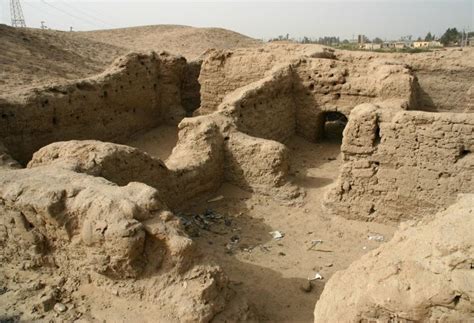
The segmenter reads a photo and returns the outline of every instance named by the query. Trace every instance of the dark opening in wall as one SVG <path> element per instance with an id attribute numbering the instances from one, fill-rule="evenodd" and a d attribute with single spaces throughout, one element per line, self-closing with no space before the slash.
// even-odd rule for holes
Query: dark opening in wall
<path id="1" fill-rule="evenodd" d="M 348 120 L 346 116 L 340 112 L 328 111 L 329 112 L 324 112 L 322 117 L 324 122 L 322 132 L 322 140 L 342 143 L 343 133 L 344 128 L 347 124 Z"/>
<path id="2" fill-rule="evenodd" d="M 380 142 L 381 141 L 380 128 L 378 124 L 377 125 L 375 131 L 374 142 L 374 146 L 377 146 Z"/>
<path id="3" fill-rule="evenodd" d="M 201 101 L 200 94 L 201 86 L 198 80 L 200 74 L 202 61 L 193 61 L 188 63 L 185 72 L 185 77 L 183 81 L 181 92 L 182 104 L 186 112 L 187 116 L 192 116 L 195 110 L 199 108 Z"/>

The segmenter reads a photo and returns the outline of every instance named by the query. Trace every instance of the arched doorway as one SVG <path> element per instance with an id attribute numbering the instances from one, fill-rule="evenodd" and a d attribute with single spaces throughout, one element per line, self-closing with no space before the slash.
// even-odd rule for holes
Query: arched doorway
<path id="1" fill-rule="evenodd" d="M 324 141 L 341 143 L 343 136 L 343 131 L 348 121 L 347 117 L 343 114 L 339 112 L 335 111 L 325 111 L 327 112 L 322 112 L 319 121 L 318 137 L 319 141 Z"/>

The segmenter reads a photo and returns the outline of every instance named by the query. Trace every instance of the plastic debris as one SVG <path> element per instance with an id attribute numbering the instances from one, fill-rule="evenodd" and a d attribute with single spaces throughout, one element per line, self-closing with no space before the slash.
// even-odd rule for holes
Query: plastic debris
<path id="1" fill-rule="evenodd" d="M 207 201 L 209 203 L 216 202 L 221 200 L 225 198 L 224 197 L 223 195 L 220 195 Z"/>
<path id="2" fill-rule="evenodd" d="M 372 234 L 368 236 L 368 240 L 380 242 L 383 242 L 384 240 L 384 236 L 380 234 Z"/>
<path id="3" fill-rule="evenodd" d="M 308 278 L 309 281 L 319 280 L 323 280 L 323 278 L 321 274 L 319 273 L 315 273 L 314 277 L 312 278 Z"/>
<path id="4" fill-rule="evenodd" d="M 279 231 L 273 231 L 269 233 L 272 235 L 273 239 L 277 240 L 281 240 L 284 236 L 285 234 Z"/>
<path id="5" fill-rule="evenodd" d="M 222 230 L 218 231 L 210 227 L 213 225 L 222 223 L 229 227 L 232 225 L 232 220 L 228 219 L 224 216 L 218 213 L 211 209 L 207 209 L 202 213 L 196 214 L 194 213 L 190 214 L 178 213 L 177 216 L 182 224 L 186 230 L 192 237 L 196 237 L 200 235 L 198 230 L 205 230 L 214 233 L 222 235 L 228 233 Z"/>

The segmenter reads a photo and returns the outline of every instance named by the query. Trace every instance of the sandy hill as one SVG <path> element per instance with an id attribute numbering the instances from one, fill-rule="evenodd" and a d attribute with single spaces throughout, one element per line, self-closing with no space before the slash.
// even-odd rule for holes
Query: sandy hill
<path id="1" fill-rule="evenodd" d="M 189 59 L 195 58 L 209 48 L 227 49 L 239 47 L 257 46 L 261 42 L 232 31 L 216 28 L 196 28 L 184 26 L 161 25 L 86 32 L 67 32 L 27 28 L 21 29 L 0 25 L 0 95 L 48 83 L 81 78 L 101 72 L 117 57 L 130 51 L 145 50 L 167 51 L 184 56 Z"/>
<path id="2" fill-rule="evenodd" d="M 74 33 L 26 28 L 27 29 L 14 28 L 0 24 L 0 95 L 6 93 L 42 84 L 85 77 L 89 75 L 99 73 L 118 56 L 122 55 L 126 50 L 115 46 L 77 37 Z"/>
<path id="3" fill-rule="evenodd" d="M 205 51 L 210 48 L 225 49 L 230 49 L 242 47 L 251 47 L 261 45 L 261 42 L 236 32 L 220 28 L 200 28 L 177 25 L 156 25 L 154 26 L 146 26 L 127 28 L 104 30 L 77 33 L 77 35 L 93 40 L 133 50 L 143 50 L 152 49 L 156 51 L 165 50 L 175 54 L 179 54 L 184 56 L 189 60 L 195 59 Z"/>

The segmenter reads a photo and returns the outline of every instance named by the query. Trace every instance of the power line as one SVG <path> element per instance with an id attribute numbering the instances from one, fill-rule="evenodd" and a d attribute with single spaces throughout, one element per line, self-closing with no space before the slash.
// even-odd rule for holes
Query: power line
<path id="1" fill-rule="evenodd" d="M 96 24 L 95 22 L 88 21 L 85 19 L 76 15 L 70 13 L 49 3 L 44 0 L 41 0 L 41 2 L 56 10 L 57 10 L 71 17 L 86 23 L 93 26 L 101 28 L 101 26 Z"/>
<path id="2" fill-rule="evenodd" d="M 114 28 L 115 26 L 106 21 L 102 20 L 102 19 L 95 16 L 91 14 L 85 10 L 81 8 L 73 6 L 69 3 L 66 2 L 62 0 L 55 0 L 58 2 L 62 3 L 73 10 L 82 14 L 83 15 L 88 17 L 109 27 L 110 27 Z"/>
<path id="3" fill-rule="evenodd" d="M 40 11 L 48 15 L 52 15 L 51 14 L 55 16 L 59 17 L 57 13 L 52 13 L 46 10 L 41 7 L 39 7 L 33 6 L 33 4 L 28 2 L 24 2 L 24 4 L 33 9 L 36 11 Z"/>

